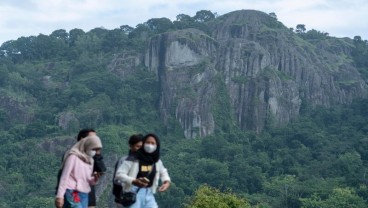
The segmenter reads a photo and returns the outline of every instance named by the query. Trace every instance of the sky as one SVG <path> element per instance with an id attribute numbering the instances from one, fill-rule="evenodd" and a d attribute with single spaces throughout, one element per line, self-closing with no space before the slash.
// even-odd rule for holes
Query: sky
<path id="1" fill-rule="evenodd" d="M 307 30 L 315 29 L 316 30 L 329 33 L 332 37 L 347 37 L 352 38 L 357 35 L 361 36 L 363 40 L 368 40 L 368 0 L 132 0 L 20 0 L 0 0 L 0 45 L 5 42 L 11 40 L 15 40 L 21 37 L 36 36 L 40 34 L 49 35 L 54 31 L 60 29 L 64 29 L 68 32 L 75 28 L 81 29 L 87 32 L 92 29 L 99 27 L 107 29 L 113 29 L 118 28 L 122 25 L 129 25 L 134 27 L 138 24 L 143 23 L 152 18 L 157 18 L 166 17 L 173 21 L 176 20 L 176 15 L 183 14 L 194 16 L 198 10 L 209 10 L 214 13 L 221 15 L 237 10 L 248 9 L 258 10 L 267 13 L 274 12 L 277 16 L 278 20 L 286 26 L 295 28 L 297 24 L 304 24 Z"/>

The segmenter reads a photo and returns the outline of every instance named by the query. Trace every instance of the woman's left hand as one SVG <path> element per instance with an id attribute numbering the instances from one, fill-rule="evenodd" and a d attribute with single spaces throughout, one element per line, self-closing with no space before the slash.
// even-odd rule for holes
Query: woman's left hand
<path id="1" fill-rule="evenodd" d="M 64 204 L 64 198 L 56 198 L 55 200 L 55 204 L 56 208 L 62 208 Z"/>
<path id="2" fill-rule="evenodd" d="M 167 190 L 169 188 L 170 184 L 170 182 L 169 181 L 165 181 L 159 188 L 158 190 L 159 192 L 163 192 Z"/>
<path id="3" fill-rule="evenodd" d="M 99 179 L 103 174 L 103 173 L 94 172 L 93 174 L 94 182 L 97 183 Z"/>

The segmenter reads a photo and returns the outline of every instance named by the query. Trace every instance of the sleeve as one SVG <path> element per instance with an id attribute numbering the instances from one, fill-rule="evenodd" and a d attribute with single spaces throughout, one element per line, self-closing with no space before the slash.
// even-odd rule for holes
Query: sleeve
<path id="1" fill-rule="evenodd" d="M 162 182 L 169 181 L 171 182 L 171 179 L 166 168 L 164 166 L 161 160 L 159 160 L 158 163 L 158 167 L 160 167 L 159 170 L 160 178 Z"/>
<path id="2" fill-rule="evenodd" d="M 121 158 L 116 162 L 113 176 L 113 183 L 117 185 L 121 185 L 122 182 L 120 180 L 116 180 L 115 177 L 118 169 L 126 158 L 126 156 L 125 156 Z"/>
<path id="3" fill-rule="evenodd" d="M 73 155 L 71 155 L 67 157 L 63 167 L 62 173 L 60 179 L 59 185 L 56 197 L 59 198 L 63 198 L 66 191 L 67 187 L 68 180 L 71 180 L 71 173 L 75 166 L 77 157 Z"/>
<path id="4" fill-rule="evenodd" d="M 94 161 L 93 172 L 106 172 L 106 167 L 104 163 L 103 156 L 99 154 L 97 156 L 97 154 L 93 157 Z"/>
<path id="5" fill-rule="evenodd" d="M 132 161 L 124 160 L 122 164 L 118 167 L 114 180 L 115 181 L 119 181 L 123 183 L 125 183 L 132 184 L 133 180 L 137 179 L 134 177 L 129 176 L 128 174 L 133 166 L 134 162 Z"/>

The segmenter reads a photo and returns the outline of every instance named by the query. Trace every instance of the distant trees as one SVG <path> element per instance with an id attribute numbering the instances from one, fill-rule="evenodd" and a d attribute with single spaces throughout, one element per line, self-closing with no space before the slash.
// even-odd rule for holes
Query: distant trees
<path id="1" fill-rule="evenodd" d="M 2 44 L 0 48 L 0 57 L 6 57 L 17 63 L 23 62 L 27 60 L 56 59 L 68 58 L 73 59 L 77 58 L 84 51 L 92 52 L 103 51 L 107 53 L 114 53 L 120 50 L 132 48 L 142 47 L 140 43 L 153 35 L 162 33 L 176 29 L 195 28 L 203 31 L 209 34 L 209 29 L 206 23 L 215 19 L 217 14 L 207 10 L 200 10 L 192 17 L 185 14 L 179 14 L 174 22 L 167 18 L 153 18 L 134 27 L 127 25 L 123 25 L 116 29 L 110 30 L 100 27 L 95 28 L 87 32 L 77 28 L 73 29 L 68 32 L 62 28 L 54 31 L 49 35 L 40 34 L 37 36 L 21 37 L 14 41 L 8 41 Z"/>
<path id="2" fill-rule="evenodd" d="M 174 29 L 174 26 L 170 19 L 166 18 L 152 18 L 146 22 L 146 24 L 151 31 L 156 34 L 157 34 L 169 31 L 169 30 Z"/>
<path id="3" fill-rule="evenodd" d="M 269 16 L 277 20 L 277 16 L 275 12 L 271 12 L 270 14 L 269 12 Z"/>
<path id="4" fill-rule="evenodd" d="M 197 22 L 198 22 L 202 23 L 210 21 L 215 19 L 215 16 L 211 11 L 207 10 L 201 10 L 195 13 L 197 14 L 192 18 Z"/>
<path id="5" fill-rule="evenodd" d="M 316 194 L 312 195 L 312 197 L 310 198 L 301 199 L 302 203 L 302 208 L 314 208 L 318 207 L 329 208 L 343 208 L 347 207 L 356 208 L 364 208 L 367 206 L 367 202 L 361 197 L 356 194 L 355 191 L 349 188 L 337 188 L 333 189 L 332 193 L 328 195 L 328 197 L 324 199 Z"/>
<path id="6" fill-rule="evenodd" d="M 189 28 L 194 26 L 195 25 L 195 21 L 194 18 L 193 18 L 188 15 L 184 14 L 180 14 L 176 16 L 176 20 L 173 22 L 176 28 L 179 29 Z"/>
<path id="7" fill-rule="evenodd" d="M 248 202 L 244 199 L 243 199 L 228 191 L 226 192 L 220 192 L 219 190 L 209 186 L 205 185 L 199 187 L 192 199 L 190 203 L 185 206 L 187 208 L 249 208 L 251 207 Z"/>
<path id="8" fill-rule="evenodd" d="M 296 27 L 296 31 L 295 29 L 296 33 L 304 33 L 306 30 L 306 28 L 304 24 L 298 24 Z"/>
<path id="9" fill-rule="evenodd" d="M 124 25 L 120 26 L 120 28 L 121 32 L 122 31 L 127 35 L 134 30 L 134 28 L 128 25 Z"/>
<path id="10" fill-rule="evenodd" d="M 354 61 L 357 66 L 357 67 L 368 68 L 368 44 L 367 40 L 362 40 L 361 36 L 356 36 L 353 38 L 353 42 L 355 47 L 352 53 L 354 60 Z M 368 72 L 366 69 L 365 71 L 367 76 L 368 78 Z"/>
<path id="11" fill-rule="evenodd" d="M 298 35 L 300 37 L 307 40 L 321 40 L 326 39 L 329 35 L 329 33 L 325 32 L 321 32 L 314 29 L 312 29 L 308 31 L 306 30 L 306 26 L 303 24 L 298 24 L 295 29 L 295 31 Z M 294 28 L 290 28 L 291 31 L 294 31 Z"/>

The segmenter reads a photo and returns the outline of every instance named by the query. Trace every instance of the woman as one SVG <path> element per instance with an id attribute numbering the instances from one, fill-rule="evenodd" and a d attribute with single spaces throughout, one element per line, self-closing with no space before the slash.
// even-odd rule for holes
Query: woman
<path id="1" fill-rule="evenodd" d="M 76 143 L 65 155 L 63 161 L 62 172 L 56 197 L 55 204 L 57 208 L 67 208 L 71 207 L 82 208 L 88 208 L 88 194 L 91 190 L 89 185 L 94 185 L 98 179 L 98 174 L 93 174 L 93 157 L 96 153 L 96 152 L 101 150 L 102 146 L 101 142 L 99 137 L 95 135 L 90 135 Z"/>
<path id="2" fill-rule="evenodd" d="M 147 134 L 143 139 L 143 147 L 141 148 L 126 159 L 118 169 L 114 180 L 122 180 L 124 192 L 136 192 L 136 202 L 129 208 L 158 208 L 154 195 L 156 193 L 156 189 L 161 192 L 166 191 L 170 185 L 170 178 L 166 169 L 160 159 L 160 143 L 158 137 L 153 134 Z M 163 183 L 158 189 L 159 178 Z"/>
<path id="3" fill-rule="evenodd" d="M 125 156 L 124 156 L 117 161 L 115 165 L 115 169 L 113 177 L 114 180 L 115 178 L 116 172 L 118 168 L 126 159 L 141 148 L 143 144 L 143 135 L 141 134 L 135 134 L 131 136 L 130 137 L 128 142 L 129 146 L 129 154 Z M 121 208 L 122 206 L 120 199 L 120 198 L 123 188 L 121 185 L 122 184 L 121 181 L 117 180 L 118 181 L 113 180 L 113 195 L 115 196 L 116 208 Z"/>

